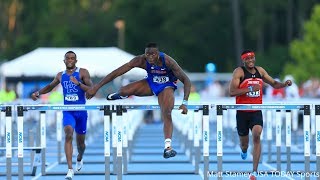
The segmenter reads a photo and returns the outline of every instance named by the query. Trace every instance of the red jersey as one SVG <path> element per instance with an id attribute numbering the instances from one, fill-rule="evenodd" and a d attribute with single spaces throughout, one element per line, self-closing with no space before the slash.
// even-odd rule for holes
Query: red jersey
<path id="1" fill-rule="evenodd" d="M 253 92 L 249 92 L 247 93 L 236 97 L 236 104 L 262 104 L 262 94 L 263 96 L 262 90 L 263 82 L 261 74 L 259 72 L 256 67 L 254 67 L 256 71 L 254 74 L 251 74 L 246 68 L 242 66 L 242 68 L 244 72 L 244 78 L 240 80 L 239 88 L 247 88 L 255 84 L 259 84 L 260 86 L 260 90 Z"/>

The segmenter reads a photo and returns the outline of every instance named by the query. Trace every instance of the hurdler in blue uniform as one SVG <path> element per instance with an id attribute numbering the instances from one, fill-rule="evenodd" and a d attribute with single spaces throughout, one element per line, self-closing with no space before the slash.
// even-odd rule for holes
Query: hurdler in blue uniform
<path id="1" fill-rule="evenodd" d="M 165 158 L 175 157 L 176 151 L 171 147 L 171 143 L 173 128 L 171 113 L 174 106 L 174 92 L 177 87 L 175 83 L 179 79 L 184 85 L 184 94 L 183 101 L 179 109 L 182 109 L 183 114 L 187 114 L 187 106 L 191 85 L 190 80 L 182 69 L 173 58 L 159 51 L 157 45 L 154 43 L 150 43 L 146 46 L 144 54 L 137 56 L 127 63 L 121 66 L 106 76 L 97 84 L 87 91 L 87 98 L 92 98 L 102 86 L 110 82 L 117 77 L 122 75 L 133 68 L 137 67 L 146 70 L 147 74 L 146 78 L 129 84 L 120 88 L 120 89 L 117 93 L 113 93 L 107 96 L 107 100 L 113 100 L 122 99 L 132 95 L 139 96 L 151 96 L 155 95 L 157 96 L 164 124 L 163 128 L 164 134 L 164 142 L 165 146 L 163 156 Z"/>
<path id="2" fill-rule="evenodd" d="M 146 66 L 147 76 L 146 78 L 149 85 L 154 94 L 157 95 L 161 92 L 166 88 L 171 88 L 176 89 L 177 87 L 176 85 L 177 79 L 173 73 L 171 69 L 167 68 L 166 64 L 165 63 L 165 54 L 161 52 L 159 52 L 159 59 L 160 57 L 162 63 L 161 66 L 159 66 L 153 65 L 148 62 L 148 60 L 144 61 L 146 62 Z"/>
<path id="3" fill-rule="evenodd" d="M 76 68 L 72 74 L 66 74 L 68 73 L 64 70 L 61 76 L 61 85 L 63 89 L 64 100 L 64 104 L 67 105 L 72 105 L 85 104 L 86 102 L 85 95 L 85 91 L 78 86 L 72 82 L 70 80 L 70 76 L 72 76 L 79 80 L 80 83 L 80 76 L 79 72 L 80 68 Z M 63 125 L 65 126 L 69 125 L 73 127 L 75 130 L 77 134 L 86 134 L 87 118 L 88 116 L 87 111 L 63 111 Z"/>
<path id="4" fill-rule="evenodd" d="M 45 94 L 51 91 L 60 83 L 61 83 L 63 89 L 64 101 L 64 105 L 69 105 L 86 104 L 85 93 L 92 85 L 92 82 L 88 70 L 81 68 L 76 67 L 77 59 L 76 54 L 72 51 L 68 51 L 64 57 L 64 62 L 66 66 L 66 70 L 58 73 L 52 82 L 43 88 L 38 91 L 34 92 L 31 96 L 33 100 L 37 100 L 41 94 Z M 80 171 L 83 165 L 83 156 L 85 149 L 85 139 L 87 120 L 88 115 L 86 111 L 63 111 L 63 121 L 65 136 L 65 146 L 64 146 L 68 167 L 68 171 L 65 179 L 72 179 L 74 175 L 72 164 L 72 159 L 73 147 L 72 142 L 74 129 L 76 132 L 76 137 L 78 153 L 77 157 L 76 170 Z"/>

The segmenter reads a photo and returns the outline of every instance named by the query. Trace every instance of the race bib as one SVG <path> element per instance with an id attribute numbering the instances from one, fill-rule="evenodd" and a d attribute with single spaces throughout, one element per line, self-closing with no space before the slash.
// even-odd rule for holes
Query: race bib
<path id="1" fill-rule="evenodd" d="M 165 76 L 154 76 L 153 78 L 153 82 L 161 84 L 164 83 L 169 82 L 169 77 Z"/>
<path id="2" fill-rule="evenodd" d="M 260 95 L 260 90 L 252 92 L 248 92 L 247 95 L 249 97 L 259 97 Z"/>
<path id="3" fill-rule="evenodd" d="M 68 101 L 78 101 L 79 99 L 78 95 L 76 94 L 68 94 L 65 96 L 65 100 Z"/>

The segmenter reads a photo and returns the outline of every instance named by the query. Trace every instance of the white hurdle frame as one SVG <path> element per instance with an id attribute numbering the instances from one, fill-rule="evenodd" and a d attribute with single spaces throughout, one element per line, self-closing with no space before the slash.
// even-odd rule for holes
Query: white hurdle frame
<path id="1" fill-rule="evenodd" d="M 204 165 L 203 174 L 206 174 L 209 170 L 209 119 L 209 105 L 188 105 L 188 110 L 196 110 L 196 112 L 202 110 L 203 114 L 202 119 L 203 127 L 202 131 L 203 137 L 203 151 Z M 121 106 L 121 107 L 123 111 L 132 110 L 159 110 L 161 106 L 157 105 L 132 105 L 126 104 Z M 197 119 L 198 124 L 193 127 L 197 128 L 197 132 L 194 134 L 198 137 L 194 138 L 194 144 L 199 146 L 196 146 L 195 145 L 196 152 L 200 152 L 199 145 L 200 135 L 199 129 L 200 129 L 198 120 Z M 196 158 L 195 163 L 195 169 L 194 174 L 198 174 L 200 170 L 199 167 L 200 159 Z M 178 109 L 180 105 L 176 105 L 175 104 L 174 109 Z M 202 117 L 199 115 L 195 116 L 198 117 Z M 124 167 L 126 166 L 125 164 Z"/>
<path id="2" fill-rule="evenodd" d="M 304 127 L 303 125 L 304 133 L 304 145 L 305 167 L 305 172 L 310 172 L 310 136 L 311 138 L 310 131 L 310 109 L 311 105 L 298 105 L 268 104 L 263 104 L 259 105 L 255 104 L 232 104 L 228 105 L 216 105 L 217 113 L 217 158 L 218 162 L 217 167 L 218 167 L 217 172 L 219 174 L 218 179 L 222 179 L 223 170 L 222 169 L 222 157 L 223 153 L 222 151 L 223 147 L 223 143 L 222 122 L 223 110 L 233 109 L 240 110 L 272 110 L 270 109 L 276 110 L 276 131 L 277 137 L 276 135 L 277 157 L 277 171 L 281 171 L 281 155 L 280 157 L 281 151 L 281 125 L 282 127 L 281 121 L 280 110 L 286 110 L 286 113 L 288 113 L 295 109 L 302 110 L 304 111 Z M 289 160 L 291 160 L 290 154 L 291 138 L 291 115 L 286 114 L 286 123 L 290 123 L 290 126 L 286 126 L 286 139 L 287 155 L 289 156 Z M 267 124 L 271 124 L 268 118 L 267 120 Z M 266 129 L 270 134 L 271 129 Z M 289 170 L 292 168 L 288 165 L 287 168 Z M 268 139 L 272 137 L 271 135 L 268 135 Z M 306 177 L 307 179 L 311 177 Z M 319 172 L 319 169 L 316 170 Z M 290 121 L 288 120 L 290 117 Z M 319 147 L 318 150 L 320 151 Z"/>
<path id="3" fill-rule="evenodd" d="M 46 119 L 45 112 L 49 110 L 57 110 L 61 111 L 66 110 L 78 111 L 85 110 L 100 110 L 109 111 L 105 109 L 109 106 L 99 105 L 24 105 L 22 106 L 17 106 L 18 116 L 18 124 L 17 122 L 18 130 L 18 159 L 19 159 L 18 163 L 19 171 L 18 169 L 19 178 L 23 179 L 23 150 L 26 149 L 34 149 L 39 150 L 41 151 L 41 160 L 38 156 L 40 155 L 38 152 L 36 155 L 34 160 L 33 165 L 34 168 L 32 173 L 35 173 L 35 169 L 40 163 L 41 165 L 41 173 L 42 175 L 46 175 L 45 157 L 46 141 Z M 28 111 L 31 110 L 40 111 L 40 147 L 23 147 L 23 115 L 24 111 Z M 106 179 L 110 179 L 110 172 L 109 175 L 107 170 L 105 170 Z M 6 168 L 9 169 L 9 167 Z M 110 147 L 109 150 L 110 152 Z M 109 163 L 110 165 L 110 160 Z M 11 165 L 10 168 L 11 170 Z M 11 177 L 11 172 L 10 175 Z"/>
<path id="4" fill-rule="evenodd" d="M 315 105 L 315 112 L 316 128 L 316 166 L 317 172 L 320 172 L 320 105 Z M 317 178 L 320 179 L 320 177 Z"/>
<path id="5" fill-rule="evenodd" d="M 116 174 L 118 179 L 122 179 L 123 174 L 127 173 L 127 152 L 128 142 L 123 142 L 128 140 L 130 136 L 126 136 L 131 132 L 128 132 L 126 123 L 124 124 L 127 120 L 127 110 L 156 110 L 160 109 L 160 105 L 24 105 L 20 106 L 17 106 L 18 116 L 18 140 L 19 176 L 23 177 L 24 174 L 23 169 L 23 150 L 27 148 L 23 146 L 23 117 L 24 111 L 29 111 L 31 110 L 40 111 L 40 143 L 41 147 L 37 147 L 41 152 L 41 157 L 35 157 L 35 164 L 41 164 L 41 175 L 47 175 L 45 164 L 46 134 L 46 119 L 45 112 L 53 110 L 58 111 L 63 111 L 70 110 L 74 111 L 87 110 L 104 110 L 104 140 L 105 172 L 105 179 L 110 179 L 110 174 Z M 209 105 L 188 105 L 188 109 L 197 110 L 203 110 L 203 130 L 204 138 L 203 145 L 204 167 L 204 172 L 207 172 L 209 167 Z M 113 173 L 110 173 L 110 147 L 111 143 L 110 138 L 110 126 L 111 117 L 113 118 L 112 131 L 116 133 L 111 137 L 114 138 L 112 143 L 115 143 L 115 148 L 113 144 L 113 150 L 115 157 L 113 160 Z M 7 111 L 7 119 L 12 118 L 12 111 Z M 7 146 L 6 150 L 9 158 L 9 152 L 13 152 L 10 149 L 11 146 Z M 178 109 L 180 105 L 175 105 L 173 109 Z M 7 131 L 11 130 L 11 126 L 7 125 Z M 8 166 L 8 171 L 11 170 L 11 166 Z M 57 137 L 58 141 L 62 137 Z M 195 173 L 200 172 L 197 169 Z M 199 136 L 196 140 L 200 140 Z M 199 144 L 199 142 L 195 142 L 195 144 Z M 200 163 L 199 159 L 197 163 Z"/>

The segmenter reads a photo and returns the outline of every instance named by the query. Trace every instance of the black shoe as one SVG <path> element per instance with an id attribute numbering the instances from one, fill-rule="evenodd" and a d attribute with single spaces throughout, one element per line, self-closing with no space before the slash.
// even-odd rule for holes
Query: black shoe
<path id="1" fill-rule="evenodd" d="M 110 93 L 112 94 L 108 94 L 106 98 L 108 100 L 116 100 L 121 99 L 125 99 L 129 96 L 121 96 L 117 93 Z"/>
<path id="2" fill-rule="evenodd" d="M 164 152 L 163 157 L 167 159 L 168 158 L 173 157 L 178 153 L 176 151 L 171 148 L 168 148 L 164 149 Z"/>

